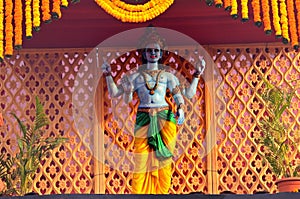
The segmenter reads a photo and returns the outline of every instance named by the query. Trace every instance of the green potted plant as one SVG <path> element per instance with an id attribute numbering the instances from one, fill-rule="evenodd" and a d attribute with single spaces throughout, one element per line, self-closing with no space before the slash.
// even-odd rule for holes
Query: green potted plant
<path id="1" fill-rule="evenodd" d="M 15 114 L 13 112 L 12 115 L 16 120 L 21 132 L 21 136 L 17 138 L 18 152 L 13 156 L 9 154 L 1 154 L 0 159 L 0 178 L 2 186 L 2 190 L 0 190 L 0 194 L 5 195 L 24 195 L 32 192 L 33 184 L 35 173 L 39 166 L 41 161 L 45 156 L 49 155 L 50 152 L 61 144 L 66 141 L 66 138 L 60 137 L 45 137 L 45 127 L 49 124 L 49 120 L 44 112 L 43 106 L 38 97 L 36 97 L 36 110 L 35 119 L 32 125 L 26 124 Z"/>
<path id="2" fill-rule="evenodd" d="M 299 153 L 298 148 L 299 136 L 295 136 L 292 138 L 287 135 L 290 131 L 287 125 L 283 122 L 282 116 L 290 107 L 291 103 L 296 92 L 296 88 L 286 89 L 282 89 L 272 84 L 265 79 L 263 79 L 264 83 L 260 93 L 260 95 L 264 103 L 265 110 L 264 115 L 259 121 L 259 126 L 262 132 L 262 136 L 259 138 L 259 142 L 262 147 L 262 151 L 261 154 L 264 160 L 268 162 L 273 173 L 276 175 L 277 179 L 276 183 L 280 192 L 285 191 L 297 191 L 300 187 L 300 165 L 293 159 L 295 158 L 291 152 L 291 149 L 297 150 Z M 292 181 L 297 183 L 296 187 L 291 187 L 286 190 L 281 189 L 287 185 L 282 185 L 281 182 Z"/>

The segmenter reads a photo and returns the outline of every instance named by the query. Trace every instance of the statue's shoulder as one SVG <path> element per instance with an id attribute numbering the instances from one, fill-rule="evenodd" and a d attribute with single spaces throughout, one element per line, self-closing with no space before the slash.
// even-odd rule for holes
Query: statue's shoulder
<path id="1" fill-rule="evenodd" d="M 175 76 L 176 75 L 168 71 L 165 71 L 163 72 L 165 76 L 169 79 L 177 79 L 177 77 Z"/>
<path id="2" fill-rule="evenodd" d="M 128 76 L 129 80 L 134 81 L 136 78 L 140 76 L 139 72 L 135 72 L 128 74 Z"/>

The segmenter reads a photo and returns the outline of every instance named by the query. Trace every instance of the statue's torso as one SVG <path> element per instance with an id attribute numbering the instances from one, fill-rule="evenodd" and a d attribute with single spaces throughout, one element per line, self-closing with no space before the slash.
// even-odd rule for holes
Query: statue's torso
<path id="1" fill-rule="evenodd" d="M 168 104 L 165 99 L 167 89 L 170 85 L 169 83 L 172 78 L 177 78 L 169 73 L 162 70 L 158 70 L 156 71 L 148 71 L 146 72 L 142 71 L 137 73 L 131 77 L 133 80 L 134 89 L 137 93 L 140 101 L 139 108 L 146 108 L 163 107 L 168 106 Z"/>

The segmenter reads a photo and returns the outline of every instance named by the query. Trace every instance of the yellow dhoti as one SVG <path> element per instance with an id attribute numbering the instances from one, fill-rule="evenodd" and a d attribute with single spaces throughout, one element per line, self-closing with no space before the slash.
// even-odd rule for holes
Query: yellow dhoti
<path id="1" fill-rule="evenodd" d="M 170 110 L 165 110 L 155 114 L 150 114 L 142 112 L 138 112 L 135 133 L 134 151 L 135 171 L 133 175 L 132 188 L 133 193 L 138 194 L 167 194 L 171 185 L 172 165 L 172 154 L 174 150 L 176 142 L 176 121 L 173 114 Z"/>

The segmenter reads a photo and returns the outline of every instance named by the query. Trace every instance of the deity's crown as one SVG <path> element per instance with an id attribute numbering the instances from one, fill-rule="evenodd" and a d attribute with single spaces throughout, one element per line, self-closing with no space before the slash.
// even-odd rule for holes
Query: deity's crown
<path id="1" fill-rule="evenodd" d="M 164 49 L 166 45 L 165 39 L 159 34 L 154 26 L 150 25 L 146 28 L 146 30 L 144 34 L 143 34 L 139 40 L 138 47 L 140 49 L 144 49 L 148 44 L 152 43 L 156 43 L 160 45 L 161 49 Z"/>

